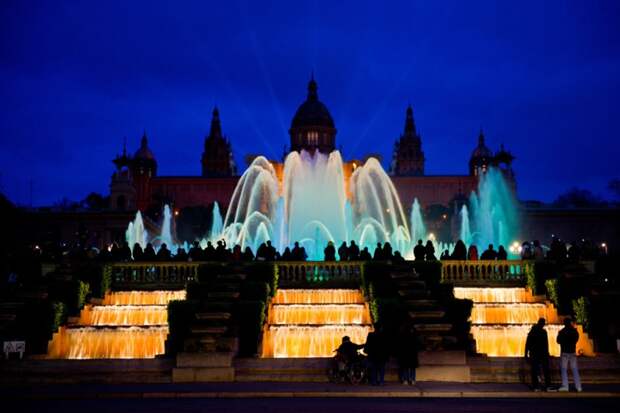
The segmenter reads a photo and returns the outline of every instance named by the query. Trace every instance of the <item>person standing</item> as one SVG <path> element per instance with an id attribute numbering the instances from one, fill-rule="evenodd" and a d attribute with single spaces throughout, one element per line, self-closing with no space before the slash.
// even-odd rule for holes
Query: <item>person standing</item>
<path id="1" fill-rule="evenodd" d="M 531 377 L 532 389 L 536 391 L 540 391 L 539 374 L 542 368 L 545 384 L 544 390 L 548 389 L 550 385 L 549 356 L 549 348 L 547 331 L 544 329 L 545 323 L 545 318 L 540 318 L 536 324 L 531 329 L 527 337 L 525 349 L 525 358 L 530 362 L 531 368 Z"/>
<path id="2" fill-rule="evenodd" d="M 419 343 L 417 334 L 413 323 L 410 322 L 405 324 L 401 330 L 397 346 L 398 346 L 397 357 L 399 369 L 399 377 L 402 384 L 414 385 L 416 380 L 416 369 L 419 365 L 418 358 L 418 349 Z"/>
<path id="3" fill-rule="evenodd" d="M 380 325 L 375 325 L 375 331 L 369 333 L 364 346 L 364 351 L 367 355 L 369 375 L 369 380 L 370 384 L 375 386 L 380 385 L 384 385 L 385 366 L 389 357 L 386 342 L 383 331 Z"/>
<path id="4" fill-rule="evenodd" d="M 574 383 L 577 391 L 581 393 L 582 389 L 578 367 L 576 353 L 576 345 L 580 336 L 574 325 L 574 320 L 568 316 L 564 321 L 564 327 L 558 334 L 556 341 L 560 345 L 561 353 L 561 364 L 560 362 L 562 385 L 558 390 L 564 392 L 569 391 L 568 376 L 568 365 L 570 362 Z"/>

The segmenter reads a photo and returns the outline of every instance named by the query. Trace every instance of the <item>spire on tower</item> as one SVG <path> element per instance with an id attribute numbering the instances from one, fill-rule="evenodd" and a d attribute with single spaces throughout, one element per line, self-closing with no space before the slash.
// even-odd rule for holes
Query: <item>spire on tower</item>
<path id="1" fill-rule="evenodd" d="M 219 111 L 216 105 L 214 108 L 212 114 L 212 118 L 211 122 L 209 138 L 215 139 L 219 139 L 223 138 L 222 136 L 220 119 L 219 116 Z"/>
<path id="2" fill-rule="evenodd" d="M 312 70 L 311 77 L 311 78 L 308 84 L 308 100 L 318 100 L 318 92 L 317 94 L 318 87 L 316 82 L 314 78 L 314 74 Z"/>
<path id="3" fill-rule="evenodd" d="M 409 104 L 407 109 L 406 112 L 406 117 L 404 131 L 404 135 L 409 137 L 416 137 L 417 135 L 414 118 L 413 115 L 413 110 L 411 104 Z"/>

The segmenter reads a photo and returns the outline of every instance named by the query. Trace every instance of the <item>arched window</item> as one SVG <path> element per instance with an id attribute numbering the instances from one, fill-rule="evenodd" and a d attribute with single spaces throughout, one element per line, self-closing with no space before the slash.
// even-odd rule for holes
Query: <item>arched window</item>
<path id="1" fill-rule="evenodd" d="M 307 138 L 307 142 L 309 146 L 317 146 L 318 144 L 318 136 L 319 138 L 318 132 L 314 131 L 310 131 L 312 132 L 308 132 Z"/>

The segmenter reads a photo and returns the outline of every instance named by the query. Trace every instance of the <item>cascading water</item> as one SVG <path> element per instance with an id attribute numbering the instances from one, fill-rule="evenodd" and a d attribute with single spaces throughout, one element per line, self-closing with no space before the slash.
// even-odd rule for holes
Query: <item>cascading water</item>
<path id="1" fill-rule="evenodd" d="M 460 219 L 461 223 L 460 228 L 460 239 L 467 245 L 472 245 L 472 238 L 470 226 L 469 216 L 469 212 L 467 206 L 463 205 L 460 212 Z"/>
<path id="2" fill-rule="evenodd" d="M 101 305 L 86 305 L 82 311 L 77 326 L 62 327 L 53 337 L 48 346 L 48 358 L 80 359 L 123 358 L 152 358 L 165 352 L 164 345 L 168 332 L 167 305 L 170 300 L 185 299 L 185 291 L 123 291 L 107 293 Z"/>
<path id="3" fill-rule="evenodd" d="M 411 238 L 412 242 L 417 243 L 418 240 L 426 240 L 427 237 L 425 225 L 424 225 L 419 202 L 417 198 L 415 198 L 411 208 L 410 221 L 411 234 Z"/>
<path id="4" fill-rule="evenodd" d="M 371 320 L 368 306 L 359 290 L 293 290 L 279 289 L 268 310 L 268 323 L 264 330 L 262 345 L 262 357 L 330 357 L 334 355 L 334 350 L 340 345 L 343 336 L 349 336 L 354 343 L 364 343 L 367 335 L 371 328 Z"/>
<path id="5" fill-rule="evenodd" d="M 523 357 L 527 335 L 532 326 L 542 317 L 546 319 L 550 354 L 557 357 L 560 352 L 559 346 L 556 342 L 557 335 L 562 326 L 562 321 L 553 305 L 532 295 L 530 291 L 524 288 L 478 288 L 454 287 L 455 298 L 468 299 L 475 301 L 470 319 L 472 323 L 471 332 L 475 339 L 477 352 L 490 356 L 513 357 Z M 582 327 L 578 326 L 580 337 L 577 346 L 578 352 L 585 355 L 593 355 L 593 344 L 584 333 Z"/>

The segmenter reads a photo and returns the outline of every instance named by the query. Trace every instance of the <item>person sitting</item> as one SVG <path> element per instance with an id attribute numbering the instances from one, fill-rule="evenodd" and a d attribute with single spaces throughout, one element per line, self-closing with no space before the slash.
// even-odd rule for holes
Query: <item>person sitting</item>
<path id="1" fill-rule="evenodd" d="M 275 247 L 272 246 L 271 240 L 267 240 L 266 244 L 266 260 L 269 261 L 275 261 L 276 259 L 276 251 Z"/>
<path id="2" fill-rule="evenodd" d="M 364 247 L 364 248 L 360 253 L 360 257 L 358 258 L 362 261 L 370 261 L 372 258 L 368 249 L 368 247 Z"/>
<path id="3" fill-rule="evenodd" d="M 451 258 L 448 248 L 447 250 L 446 248 L 442 254 L 441 253 L 440 260 L 444 261 L 445 260 L 450 260 Z"/>
<path id="4" fill-rule="evenodd" d="M 423 241 L 419 239 L 416 246 L 415 246 L 413 251 L 414 255 L 414 260 L 417 261 L 424 261 L 426 253 L 425 246 L 424 248 Z"/>
<path id="5" fill-rule="evenodd" d="M 336 251 L 332 241 L 329 241 L 327 245 L 324 250 L 324 260 L 327 261 L 335 261 L 336 259 L 335 257 Z"/>
<path id="6" fill-rule="evenodd" d="M 533 252 L 530 243 L 526 241 L 522 243 L 521 248 L 520 254 L 522 260 L 528 260 L 533 258 Z"/>
<path id="7" fill-rule="evenodd" d="M 545 255 L 542 247 L 539 240 L 534 240 L 533 245 L 533 258 L 538 261 L 543 260 Z"/>
<path id="8" fill-rule="evenodd" d="M 236 244 L 233 248 L 232 254 L 231 257 L 232 261 L 241 261 L 242 257 L 242 253 L 241 246 L 238 244 Z"/>
<path id="9" fill-rule="evenodd" d="M 359 359 L 359 355 L 358 350 L 364 348 L 364 344 L 356 344 L 351 341 L 349 336 L 343 336 L 341 344 L 336 351 L 337 354 L 341 359 L 344 363 L 349 364 Z"/>
<path id="10" fill-rule="evenodd" d="M 497 258 L 497 254 L 493 247 L 493 244 L 489 244 L 488 249 L 483 252 L 480 257 L 481 260 L 494 260 Z"/>
<path id="11" fill-rule="evenodd" d="M 259 261 L 266 261 L 267 257 L 267 247 L 265 243 L 261 243 L 258 248 L 256 254 L 256 260 Z"/>
<path id="12" fill-rule="evenodd" d="M 402 256 L 398 250 L 394 252 L 393 257 L 393 261 L 398 263 L 406 261 L 405 260 L 403 256 L 402 258 Z"/>

